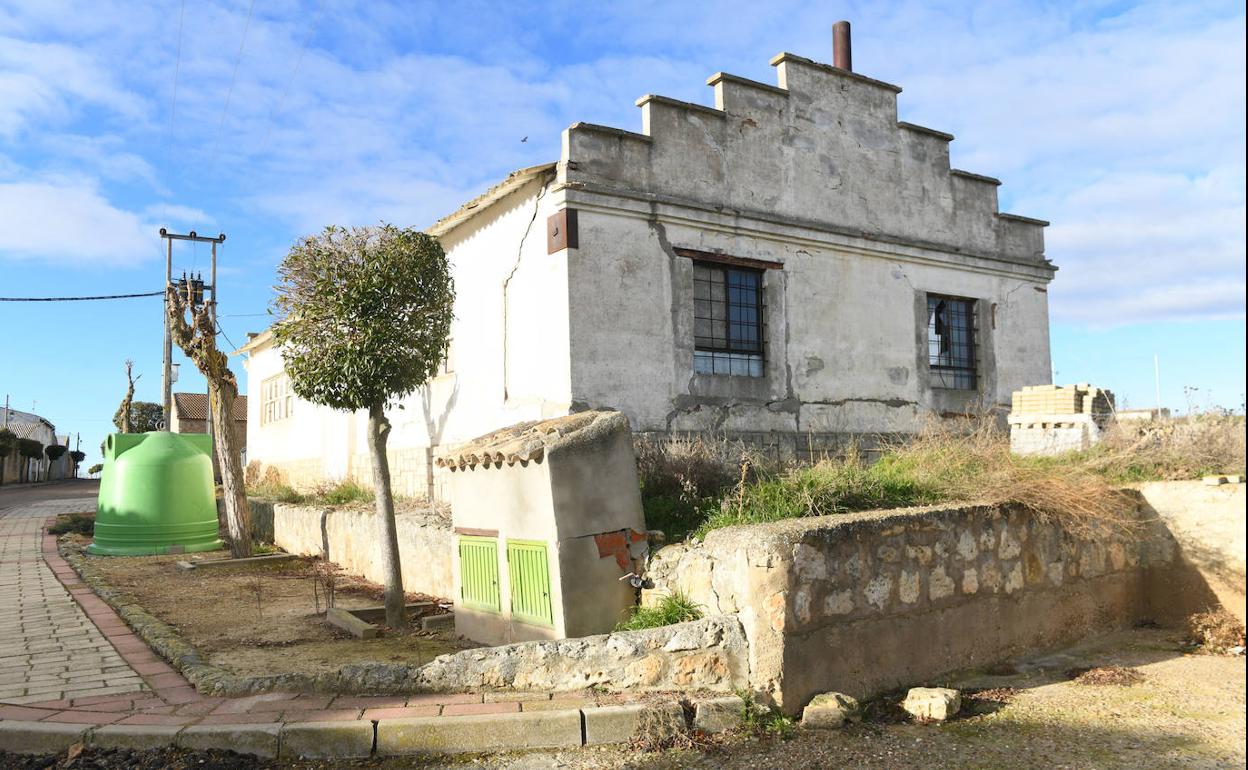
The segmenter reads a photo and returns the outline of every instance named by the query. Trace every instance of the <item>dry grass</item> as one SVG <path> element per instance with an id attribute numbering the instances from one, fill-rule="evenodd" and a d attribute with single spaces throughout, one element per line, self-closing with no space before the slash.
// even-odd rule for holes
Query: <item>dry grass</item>
<path id="1" fill-rule="evenodd" d="M 1055 521 L 1085 538 L 1127 533 L 1137 526 L 1135 498 L 1120 488 L 1125 482 L 1198 478 L 1205 474 L 1244 472 L 1244 419 L 1236 416 L 1209 415 L 1113 428 L 1103 442 L 1090 451 L 1054 457 L 1017 457 L 1010 452 L 1008 435 L 989 414 L 952 421 L 934 421 L 916 436 L 886 444 L 877 461 L 868 462 L 853 444 L 808 466 L 780 466 L 727 439 L 699 435 L 638 442 L 638 464 L 648 527 L 662 529 L 674 542 L 721 527 L 797 517 L 950 502 L 1021 505 L 1040 518 Z"/>
<path id="2" fill-rule="evenodd" d="M 1206 413 L 1171 420 L 1116 424 L 1109 431 L 1104 441 L 1088 452 L 1077 456 L 1088 469 L 1111 481 L 1126 482 L 1193 479 L 1212 474 L 1243 473 L 1245 466 L 1245 418 L 1241 415 Z"/>

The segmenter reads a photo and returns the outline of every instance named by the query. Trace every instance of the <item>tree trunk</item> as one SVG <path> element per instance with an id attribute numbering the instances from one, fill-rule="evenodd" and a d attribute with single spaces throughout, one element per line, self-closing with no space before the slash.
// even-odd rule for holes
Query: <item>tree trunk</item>
<path id="1" fill-rule="evenodd" d="M 250 512 L 245 493 L 245 481 L 235 434 L 231 425 L 222 430 L 222 423 L 231 422 L 233 401 L 237 394 L 236 380 L 228 365 L 227 356 L 216 348 L 216 326 L 209 307 L 205 306 L 192 312 L 191 324 L 187 324 L 185 300 L 169 285 L 166 294 L 172 337 L 185 354 L 192 360 L 208 382 L 209 397 L 214 411 L 213 418 L 217 429 L 214 436 L 215 453 L 221 460 L 226 521 L 232 555 L 236 558 L 250 557 L 252 549 Z M 227 477 L 226 465 L 231 469 Z"/>
<path id="2" fill-rule="evenodd" d="M 373 473 L 373 483 L 378 534 L 381 547 L 381 565 L 385 580 L 385 605 L 387 626 L 399 630 L 405 626 L 405 599 L 402 582 L 397 532 L 386 445 L 391 426 L 384 413 L 384 404 L 376 404 L 369 408 L 368 431 L 368 440 Z"/>
<path id="3" fill-rule="evenodd" d="M 234 439 L 232 421 L 233 405 L 237 395 L 237 388 L 231 380 L 218 384 L 209 379 L 208 388 L 212 411 L 214 455 L 219 461 L 226 512 L 226 523 L 231 545 L 231 553 L 234 558 L 245 558 L 252 554 L 251 519 L 240 456 Z"/>

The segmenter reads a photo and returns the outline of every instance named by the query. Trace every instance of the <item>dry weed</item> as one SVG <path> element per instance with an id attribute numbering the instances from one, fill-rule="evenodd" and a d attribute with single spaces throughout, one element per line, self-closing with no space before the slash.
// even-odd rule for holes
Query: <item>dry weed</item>
<path id="1" fill-rule="evenodd" d="M 641 712 L 630 743 L 633 749 L 644 752 L 655 752 L 667 749 L 684 749 L 695 748 L 700 738 L 688 730 L 683 714 L 678 714 L 664 709 L 650 708 Z"/>
<path id="2" fill-rule="evenodd" d="M 1075 684 L 1087 686 L 1131 686 L 1142 682 L 1146 679 L 1140 672 L 1132 668 L 1117 666 L 1105 666 L 1083 669 L 1072 669 L 1067 672 Z"/>
<path id="3" fill-rule="evenodd" d="M 1209 652 L 1216 654 L 1227 654 L 1238 648 L 1241 653 L 1245 645 L 1245 628 L 1233 615 L 1223 609 L 1193 614 L 1187 619 L 1188 637 L 1191 643 Z"/>

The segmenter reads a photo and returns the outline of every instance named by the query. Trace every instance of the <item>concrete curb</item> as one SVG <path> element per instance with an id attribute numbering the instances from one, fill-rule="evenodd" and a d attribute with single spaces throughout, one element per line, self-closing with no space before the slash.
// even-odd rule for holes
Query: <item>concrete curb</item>
<path id="1" fill-rule="evenodd" d="M 582 745 L 582 711 L 547 711 L 538 712 L 479 715 L 459 717 L 449 720 L 440 717 L 381 720 L 377 723 L 376 753 L 383 756 L 423 753 L 442 753 L 446 754 L 521 749 L 578 747 Z"/>
<path id="2" fill-rule="evenodd" d="M 12 721 L 0 721 L 0 750 L 12 753 L 37 754 L 59 753 L 80 741 L 89 730 L 87 726 L 74 724 Z"/>
<path id="3" fill-rule="evenodd" d="M 351 758 L 421 754 L 453 754 L 548 748 L 570 748 L 628 742 L 640 736 L 661 738 L 687 729 L 684 706 L 674 701 L 652 704 L 636 704 L 575 709 L 441 717 L 322 722 L 254 723 L 178 726 L 154 725 L 112 725 L 95 727 L 47 722 L 0 721 L 0 750 L 31 754 L 50 754 L 64 751 L 76 742 L 110 748 L 149 749 L 170 746 L 188 749 L 218 749 L 269 757 L 298 758 Z M 716 698 L 694 703 L 694 728 L 707 733 L 720 732 L 740 726 L 740 699 Z"/>

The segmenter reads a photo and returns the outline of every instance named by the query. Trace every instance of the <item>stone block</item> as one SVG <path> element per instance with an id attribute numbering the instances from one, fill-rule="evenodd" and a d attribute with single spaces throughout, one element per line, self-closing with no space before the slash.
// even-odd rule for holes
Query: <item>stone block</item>
<path id="1" fill-rule="evenodd" d="M 12 753 L 39 754 L 54 754 L 65 750 L 75 743 L 80 742 L 87 732 L 87 726 L 76 724 L 0 721 L 0 750 Z"/>
<path id="2" fill-rule="evenodd" d="M 372 752 L 374 737 L 374 724 L 370 721 L 332 721 L 319 722 L 290 723 L 283 725 L 280 731 L 279 755 L 284 758 L 304 757 L 311 758 L 368 757 Z"/>
<path id="3" fill-rule="evenodd" d="M 679 703 L 650 705 L 636 704 L 600 707 L 583 711 L 585 745 L 595 745 L 630 742 L 643 729 L 658 732 L 684 730 L 683 710 Z M 657 734 L 649 737 L 658 738 L 665 737 Z"/>
<path id="4" fill-rule="evenodd" d="M 717 733 L 736 729 L 742 726 L 744 722 L 744 711 L 747 705 L 739 696 L 725 697 L 700 700 L 696 703 L 693 727 L 705 733 Z"/>
<path id="5" fill-rule="evenodd" d="M 193 750 L 219 749 L 266 757 L 277 757 L 281 724 L 269 724 L 209 725 L 195 725 L 184 728 L 176 737 L 175 743 L 178 747 Z"/>
<path id="6" fill-rule="evenodd" d="M 378 636 L 379 630 L 377 626 L 361 619 L 341 608 L 335 607 L 327 609 L 326 618 L 327 622 L 361 639 L 372 639 Z"/>
<path id="7" fill-rule="evenodd" d="M 906 698 L 902 704 L 903 709 L 920 720 L 933 721 L 944 721 L 956 715 L 960 709 L 961 703 L 960 694 L 958 690 L 946 688 L 932 688 L 916 687 L 909 690 Z"/>
<path id="8" fill-rule="evenodd" d="M 90 737 L 90 744 L 101 748 L 143 750 L 159 748 L 174 745 L 176 737 L 182 727 L 167 725 L 107 725 L 95 729 Z"/>
<path id="9" fill-rule="evenodd" d="M 828 692 L 817 695 L 807 704 L 802 713 L 802 725 L 811 728 L 838 728 L 851 721 L 856 722 L 861 721 L 861 707 L 857 700 L 851 696 L 835 692 Z"/>
<path id="10" fill-rule="evenodd" d="M 520 749 L 575 747 L 581 745 L 581 711 L 560 711 L 489 714 L 448 718 L 440 717 L 381 719 L 377 724 L 376 752 L 379 756 L 425 753 L 446 753 L 481 752 Z"/>
<path id="11" fill-rule="evenodd" d="M 437 615 L 425 616 L 421 618 L 421 627 L 424 631 L 453 633 L 455 629 L 455 617 L 453 612 Z"/>

